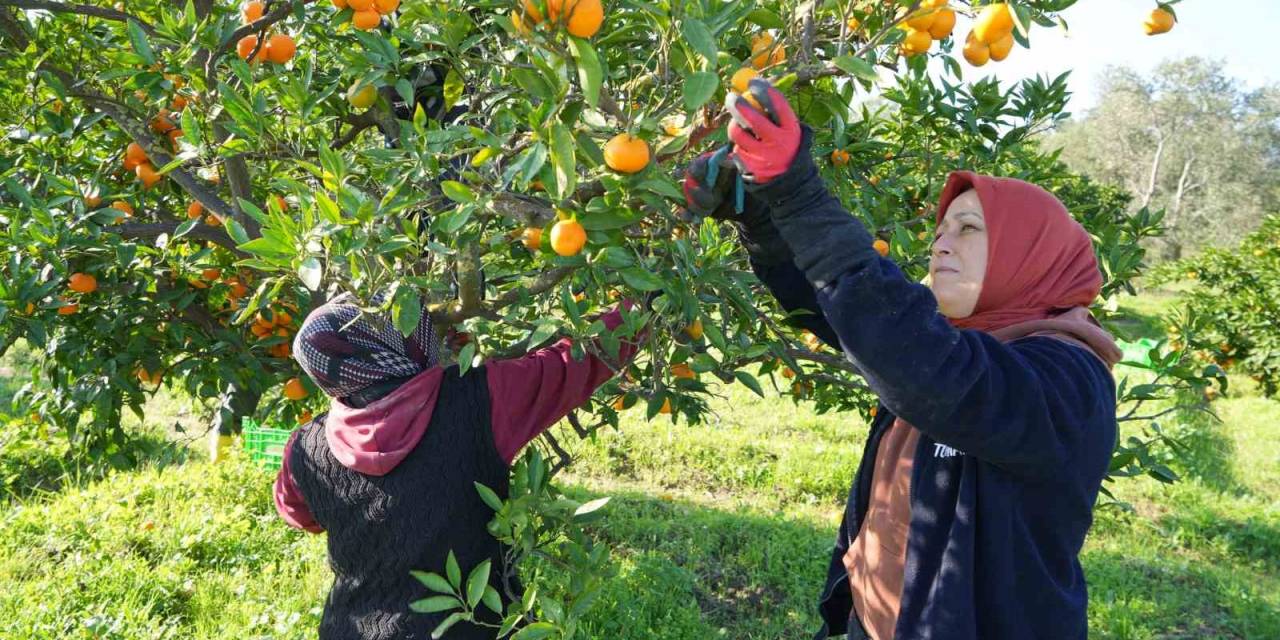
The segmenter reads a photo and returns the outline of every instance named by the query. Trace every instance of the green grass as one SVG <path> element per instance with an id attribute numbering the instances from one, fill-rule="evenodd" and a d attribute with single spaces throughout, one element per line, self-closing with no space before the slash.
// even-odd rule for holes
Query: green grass
<path id="1" fill-rule="evenodd" d="M 844 497 L 862 450 L 867 426 L 852 414 L 818 416 L 781 398 L 759 399 L 738 386 L 713 404 L 718 416 L 700 427 L 641 422 L 638 411 L 629 411 L 620 430 L 602 432 L 592 441 L 571 441 L 567 428 L 557 432 L 578 460 L 562 480 L 572 496 L 614 496 L 594 533 L 613 545 L 614 576 L 585 627 L 590 638 L 807 638 L 816 625 L 812 604 L 823 577 Z M 294 533 L 277 520 L 268 498 L 271 475 L 240 462 L 212 466 L 197 459 L 178 465 L 159 465 L 69 484 L 56 494 L 29 496 L 0 509 L 0 638 L 312 638 L 328 582 L 323 537 Z M 1184 424 L 1168 423 L 1190 446 L 1189 454 L 1169 463 L 1184 479 L 1172 487 L 1149 479 L 1121 480 L 1112 490 L 1135 509 L 1101 508 L 1082 555 L 1090 585 L 1090 637 L 1107 639 L 1280 638 L 1280 432 L 1280 404 L 1253 396 L 1249 381 L 1232 379 L 1232 392 L 1215 404 L 1222 423 L 1202 418 Z M 1139 310 L 1153 318 L 1163 310 L 1159 301 Z M 182 412 L 170 403 L 168 409 L 167 421 Z"/>

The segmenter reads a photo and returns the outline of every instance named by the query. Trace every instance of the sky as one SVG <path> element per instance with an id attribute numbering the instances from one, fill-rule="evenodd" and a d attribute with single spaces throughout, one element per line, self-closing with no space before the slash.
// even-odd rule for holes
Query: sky
<path id="1" fill-rule="evenodd" d="M 1124 65 L 1147 73 L 1165 59 L 1195 56 L 1224 60 L 1227 75 L 1243 82 L 1250 89 L 1269 83 L 1280 83 L 1280 37 L 1276 37 L 1275 26 L 1280 24 L 1280 0 L 1185 0 L 1174 6 L 1180 21 L 1170 33 L 1147 37 L 1141 25 L 1155 4 L 1154 0 L 1081 0 L 1061 14 L 1070 28 L 1065 35 L 1060 29 L 1035 26 L 1031 32 L 1031 49 L 1016 48 L 1007 60 L 975 69 L 959 58 L 967 82 L 992 74 L 1009 83 L 1039 74 L 1053 76 L 1072 70 L 1069 86 L 1074 94 L 1068 110 L 1079 116 L 1096 102 L 1095 90 L 1097 75 L 1110 65 Z M 955 33 L 961 38 L 970 31 L 971 21 L 961 15 Z"/>

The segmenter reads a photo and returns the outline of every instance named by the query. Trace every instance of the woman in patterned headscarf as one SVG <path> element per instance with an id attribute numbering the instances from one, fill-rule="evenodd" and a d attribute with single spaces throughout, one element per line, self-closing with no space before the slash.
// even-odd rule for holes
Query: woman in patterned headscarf
<path id="1" fill-rule="evenodd" d="M 304 370 L 331 399 L 331 409 L 297 431 L 288 442 L 273 493 L 278 512 L 289 525 L 314 533 L 327 532 L 330 562 L 335 575 L 318 634 L 321 639 L 426 639 L 445 615 L 411 613 L 409 603 L 430 594 L 410 573 L 411 569 L 445 574 L 446 559 L 451 550 L 464 568 L 492 561 L 491 583 L 506 603 L 507 593 L 500 581 L 505 569 L 501 546 L 485 529 L 493 511 L 481 501 L 474 484 L 481 483 L 506 499 L 510 463 L 526 444 L 587 399 L 617 368 L 592 355 L 575 362 L 568 339 L 516 359 L 492 361 L 461 374 L 457 366 L 443 367 L 437 364 L 437 339 L 425 308 L 417 328 L 406 338 L 387 317 L 364 311 L 346 294 L 316 309 L 306 318 L 295 340 L 294 355 Z M 463 623 L 454 626 L 444 637 L 452 639 L 494 638 L 494 629 Z M 601 318 L 611 330 L 623 322 L 619 310 Z M 634 346 L 624 343 L 619 358 L 626 361 L 634 352 Z"/>

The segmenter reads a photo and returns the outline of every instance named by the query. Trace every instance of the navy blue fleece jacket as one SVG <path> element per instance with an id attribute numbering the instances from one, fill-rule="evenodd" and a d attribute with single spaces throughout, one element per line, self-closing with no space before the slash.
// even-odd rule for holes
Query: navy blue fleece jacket
<path id="1" fill-rule="evenodd" d="M 755 271 L 787 310 L 811 310 L 797 319 L 814 333 L 843 352 L 860 370 L 882 401 L 850 492 L 818 607 L 824 622 L 818 638 L 848 633 L 851 640 L 868 637 L 853 612 L 849 581 L 842 559 L 865 517 L 874 460 L 881 437 L 897 415 L 921 431 L 911 480 L 911 522 L 903 592 L 895 637 L 899 640 L 1011 640 L 1087 638 L 1086 583 L 1078 557 L 1117 435 L 1114 380 L 1104 362 L 1083 347 L 1049 337 L 1028 337 L 1005 344 L 985 333 L 953 328 L 940 313 L 929 289 L 909 281 L 892 261 L 879 257 L 865 228 L 828 193 L 809 152 L 811 136 L 807 129 L 798 156 L 786 173 L 765 184 L 748 186 L 753 204 L 766 210 L 773 224 L 749 226 L 744 233 Z"/>

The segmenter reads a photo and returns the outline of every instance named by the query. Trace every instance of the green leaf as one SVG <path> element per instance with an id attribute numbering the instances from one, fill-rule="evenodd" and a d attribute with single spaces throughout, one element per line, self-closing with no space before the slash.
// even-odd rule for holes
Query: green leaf
<path id="1" fill-rule="evenodd" d="M 715 93 L 718 85 L 718 78 L 714 73 L 707 71 L 697 71 L 686 75 L 684 82 L 684 100 L 686 108 L 690 111 L 696 110 L 708 102 Z"/>
<path id="2" fill-rule="evenodd" d="M 555 172 L 555 196 L 557 200 L 564 199 L 576 189 L 576 144 L 569 128 L 559 123 L 552 125 L 552 138 L 551 157 Z"/>
<path id="3" fill-rule="evenodd" d="M 539 640 L 555 635 L 558 631 L 556 626 L 544 621 L 540 621 L 531 624 L 523 628 L 512 637 L 512 640 Z"/>
<path id="4" fill-rule="evenodd" d="M 451 110 L 461 98 L 464 91 L 464 87 L 461 75 L 452 67 L 450 67 L 445 79 L 443 90 L 445 111 Z"/>
<path id="5" fill-rule="evenodd" d="M 672 180 L 665 177 L 651 177 L 646 179 L 638 185 L 639 187 L 677 201 L 682 204 L 686 201 L 683 192 Z"/>
<path id="6" fill-rule="evenodd" d="M 515 625 L 523 620 L 523 616 L 518 613 L 513 613 L 505 618 L 501 626 L 498 631 L 497 638 L 503 638 L 515 628 Z"/>
<path id="7" fill-rule="evenodd" d="M 702 22 L 695 18 L 686 18 L 681 25 L 681 30 L 687 41 L 707 62 L 712 68 L 716 68 L 717 56 L 717 48 L 714 37 L 708 27 Z"/>
<path id="8" fill-rule="evenodd" d="M 473 191 L 461 182 L 451 180 L 442 181 L 442 188 L 444 195 L 454 202 L 461 203 L 470 203 L 475 201 L 476 197 Z"/>
<path id="9" fill-rule="evenodd" d="M 833 59 L 833 64 L 838 68 L 858 78 L 874 83 L 878 81 L 879 77 L 874 67 L 864 59 L 850 55 L 843 55 Z"/>
<path id="10" fill-rule="evenodd" d="M 412 287 L 406 286 L 401 286 L 396 291 L 392 309 L 395 320 L 396 326 L 404 336 L 409 336 L 416 328 L 422 316 L 422 308 L 421 301 L 418 291 Z"/>
<path id="11" fill-rule="evenodd" d="M 766 29 L 782 29 L 785 25 L 781 18 L 775 12 L 762 8 L 755 8 L 747 16 L 747 20 L 757 25 Z"/>
<path id="12" fill-rule="evenodd" d="M 191 231 L 195 226 L 201 222 L 200 218 L 186 220 L 176 228 L 173 234 L 174 239 L 182 237 Z M 244 243 L 240 243 L 242 249 Z"/>
<path id="13" fill-rule="evenodd" d="M 519 68 L 511 70 L 511 74 L 520 88 L 532 96 L 543 100 L 547 100 L 553 98 L 553 90 L 551 86 L 542 75 L 535 71 L 528 69 Z"/>
<path id="14" fill-rule="evenodd" d="M 432 591 L 446 594 L 455 593 L 455 591 L 444 577 L 434 573 L 414 570 L 410 573 L 425 586 Z"/>
<path id="15" fill-rule="evenodd" d="M 502 507 L 502 500 L 494 491 L 485 485 L 479 482 L 473 482 L 475 487 L 482 500 L 495 511 L 500 511 Z"/>
<path id="16" fill-rule="evenodd" d="M 476 342 L 469 342 L 460 349 L 457 361 L 459 368 L 459 375 L 465 375 L 471 366 L 476 353 Z"/>
<path id="17" fill-rule="evenodd" d="M 267 225 L 270 221 L 266 214 L 254 203 L 242 198 L 238 198 L 241 211 L 256 221 L 260 225 Z M 328 199 L 321 194 L 317 199 L 318 203 L 321 198 Z"/>
<path id="18" fill-rule="evenodd" d="M 607 230 L 625 227 L 640 221 L 643 216 L 633 215 L 631 211 L 622 209 L 611 209 L 600 211 L 592 212 L 579 216 L 578 220 L 586 230 Z"/>
<path id="19" fill-rule="evenodd" d="M 415 612 L 420 613 L 434 613 L 453 609 L 462 608 L 462 602 L 457 598 L 453 596 L 434 596 L 422 599 L 410 603 L 410 609 Z"/>
<path id="20" fill-rule="evenodd" d="M 642 291 L 655 291 L 663 288 L 663 281 L 652 273 L 640 266 L 636 266 L 621 270 L 621 275 L 626 284 L 632 288 Z"/>
<path id="21" fill-rule="evenodd" d="M 128 34 L 134 51 L 150 65 L 156 62 L 155 56 L 145 33 L 137 21 L 130 19 L 127 23 Z"/>
<path id="22" fill-rule="evenodd" d="M 316 207 L 322 218 L 331 223 L 336 224 L 340 224 L 342 219 L 340 211 L 337 204 L 324 193 L 316 193 L 315 198 Z"/>
<path id="23" fill-rule="evenodd" d="M 468 615 L 459 612 L 455 612 L 438 625 L 432 632 L 431 636 L 433 640 L 437 640 L 442 637 L 453 626 L 457 623 L 469 617 Z"/>
<path id="24" fill-rule="evenodd" d="M 407 79 L 401 78 L 396 81 L 394 86 L 397 93 L 406 104 L 415 104 L 413 86 Z"/>
<path id="25" fill-rule="evenodd" d="M 226 218 L 223 222 L 229 237 L 238 244 L 243 244 L 249 242 L 250 238 L 242 225 L 233 218 Z"/>
<path id="26" fill-rule="evenodd" d="M 1032 22 L 1030 8 L 1017 4 L 1009 4 L 1013 11 L 1014 23 L 1017 31 L 1024 39 L 1029 38 L 1029 33 Z"/>
<path id="27" fill-rule="evenodd" d="M 278 258 L 292 258 L 295 252 L 294 249 L 273 238 L 267 236 L 263 236 L 252 240 L 238 246 L 241 250 L 267 258 L 275 257 Z"/>
<path id="28" fill-rule="evenodd" d="M 479 605 L 481 599 L 484 595 L 485 589 L 488 585 L 491 567 L 491 560 L 485 560 L 474 569 L 470 573 L 467 584 L 467 602 L 470 608 L 474 608 Z"/>
<path id="29" fill-rule="evenodd" d="M 602 68 L 596 52 L 587 40 L 575 37 L 569 37 L 570 47 L 576 62 L 578 79 L 588 105 L 594 107 L 598 104 L 603 76 Z"/>
<path id="30" fill-rule="evenodd" d="M 764 393 L 759 383 L 754 376 L 747 372 L 743 371 L 735 371 L 735 377 L 759 396 L 764 397 Z"/>
<path id="31" fill-rule="evenodd" d="M 432 221 L 433 226 L 440 231 L 446 234 L 452 234 L 464 226 L 466 222 L 470 219 L 475 207 L 471 205 L 462 205 L 453 210 L 437 216 Z"/>
<path id="32" fill-rule="evenodd" d="M 486 586 L 485 592 L 482 600 L 486 607 L 493 611 L 495 613 L 502 614 L 502 605 L 500 595 L 492 586 Z"/>
<path id="33" fill-rule="evenodd" d="M 461 590 L 461 571 L 454 553 L 451 549 L 447 558 L 446 567 L 446 571 L 449 582 L 455 590 Z"/>
<path id="34" fill-rule="evenodd" d="M 317 257 L 313 256 L 307 258 L 299 265 L 297 273 L 304 286 L 311 291 L 318 291 L 322 279 L 323 269 L 321 262 Z"/>
<path id="35" fill-rule="evenodd" d="M 610 501 L 610 497 L 602 497 L 588 502 L 578 507 L 573 514 L 574 519 L 580 521 L 584 521 L 590 518 L 594 514 L 601 509 Z"/>
<path id="36" fill-rule="evenodd" d="M 528 342 L 530 349 L 538 348 L 541 344 L 557 332 L 558 326 L 552 322 L 545 322 L 538 325 L 532 333 Z"/>
<path id="37" fill-rule="evenodd" d="M 617 269 L 629 267 L 636 263 L 631 253 L 622 247 L 614 246 L 607 246 L 601 253 L 601 262 L 607 267 L 611 269 Z"/>
<path id="38" fill-rule="evenodd" d="M 1148 469 L 1148 475 L 1161 482 L 1168 484 L 1172 484 L 1177 482 L 1179 478 L 1177 474 L 1166 466 L 1156 463 Z"/>

